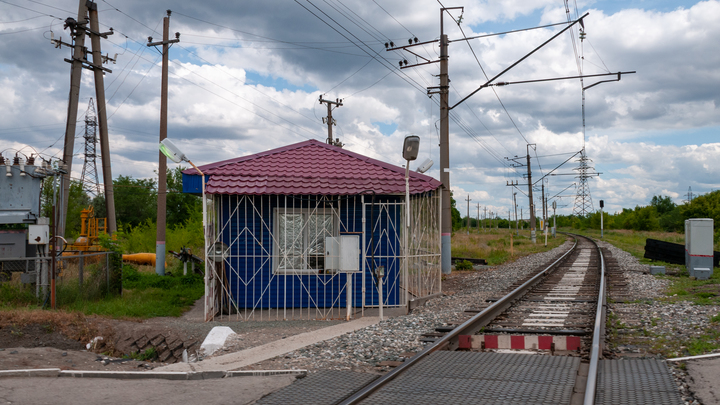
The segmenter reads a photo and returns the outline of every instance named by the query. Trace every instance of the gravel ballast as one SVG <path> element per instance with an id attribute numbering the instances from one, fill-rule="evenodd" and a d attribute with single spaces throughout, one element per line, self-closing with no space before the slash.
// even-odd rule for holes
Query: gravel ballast
<path id="1" fill-rule="evenodd" d="M 377 324 L 333 339 L 327 340 L 267 361 L 248 367 L 253 369 L 292 368 L 306 369 L 312 372 L 324 369 L 345 369 L 368 372 L 382 372 L 388 369 L 380 364 L 386 361 L 400 361 L 422 349 L 426 343 L 418 341 L 423 333 L 434 332 L 435 328 L 462 317 L 462 313 L 467 309 L 475 308 L 484 303 L 486 299 L 494 296 L 506 289 L 519 279 L 525 277 L 539 266 L 547 263 L 556 256 L 570 247 L 570 241 L 550 251 L 520 258 L 514 262 L 473 272 L 455 274 L 450 277 L 460 277 L 464 287 L 441 297 L 429 301 L 425 306 L 414 309 L 413 313 L 384 320 Z"/>

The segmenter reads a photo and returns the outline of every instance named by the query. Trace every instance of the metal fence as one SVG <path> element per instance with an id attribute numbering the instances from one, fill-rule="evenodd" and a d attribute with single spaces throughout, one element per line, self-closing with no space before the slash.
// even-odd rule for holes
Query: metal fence
<path id="1" fill-rule="evenodd" d="M 55 282 L 58 301 L 61 302 L 79 294 L 86 296 L 101 295 L 111 292 L 111 281 L 113 273 L 113 266 L 111 257 L 115 252 L 66 252 L 61 256 L 56 257 L 55 264 Z M 0 258 L 0 282 L 17 283 L 34 286 L 36 296 L 41 299 L 46 298 L 51 285 L 53 264 L 52 257 L 21 257 Z"/>
<path id="2" fill-rule="evenodd" d="M 408 305 L 408 301 L 440 293 L 441 284 L 439 223 L 440 204 L 439 194 L 433 191 L 411 196 L 410 225 L 406 224 L 406 208 L 403 196 L 340 195 L 336 196 L 281 195 L 209 195 L 206 247 L 207 251 L 205 307 L 206 320 L 211 320 L 217 315 L 228 315 L 244 320 L 317 319 L 346 319 L 356 311 L 361 317 L 365 308 L 382 306 L 399 307 Z M 328 238 L 357 235 L 359 247 L 357 270 L 339 271 L 325 262 L 334 256 L 326 254 L 325 244 Z M 374 272 L 378 267 L 384 270 L 383 283 L 377 284 Z"/>

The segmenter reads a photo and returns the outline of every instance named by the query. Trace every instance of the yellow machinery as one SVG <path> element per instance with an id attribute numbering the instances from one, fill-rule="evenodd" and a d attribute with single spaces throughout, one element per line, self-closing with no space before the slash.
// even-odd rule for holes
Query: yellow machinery
<path id="1" fill-rule="evenodd" d="M 99 235 L 107 233 L 107 218 L 96 218 L 94 214 L 94 210 L 92 206 L 87 207 L 89 208 L 81 210 L 81 226 L 80 235 L 72 246 L 68 246 L 69 250 L 84 251 L 101 251 L 105 250 L 98 244 Z"/>

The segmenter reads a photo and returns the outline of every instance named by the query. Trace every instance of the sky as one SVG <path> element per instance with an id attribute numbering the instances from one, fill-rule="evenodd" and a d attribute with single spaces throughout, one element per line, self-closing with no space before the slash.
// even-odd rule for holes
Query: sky
<path id="1" fill-rule="evenodd" d="M 563 29 L 562 25 L 466 40 L 473 37 L 566 22 L 584 15 L 584 40 L 577 24 L 495 80 L 508 82 L 634 71 L 638 72 L 586 89 L 583 127 L 583 87 L 618 76 L 538 82 L 483 88 L 451 111 L 449 144 L 451 188 L 464 217 L 469 195 L 472 216 L 485 209 L 507 217 L 516 191 L 519 209 L 527 219 L 527 186 L 510 187 L 509 183 L 527 184 L 526 153 L 530 150 L 533 184 L 544 176 L 547 195 L 558 202 L 558 214 L 571 214 L 576 201 L 578 154 L 584 148 L 593 177 L 587 180 L 594 210 L 603 199 L 608 212 L 649 204 L 653 195 L 666 195 L 681 204 L 690 188 L 695 196 L 720 188 L 720 23 L 720 1 L 613 0 L 596 1 L 533 0 L 442 2 L 445 7 L 464 7 L 443 12 L 443 27 L 449 38 L 450 105 L 456 103 Z M 411 170 L 427 158 L 436 162 L 427 174 L 439 179 L 439 96 L 427 94 L 427 87 L 439 86 L 440 1 L 359 0 L 191 1 L 97 0 L 101 30 L 115 33 L 102 41 L 102 53 L 116 57 L 104 79 L 113 177 L 153 178 L 158 165 L 161 75 L 161 51 L 146 45 L 148 37 L 162 39 L 162 19 L 171 9 L 170 32 L 180 32 L 180 41 L 169 50 L 168 135 L 197 166 L 313 139 L 326 140 L 325 107 L 317 99 L 343 99 L 343 106 L 333 109 L 334 134 L 349 150 L 401 166 L 403 137 L 413 134 L 421 137 L 420 155 Z M 67 116 L 71 49 L 52 45 L 50 38 L 71 41 L 62 24 L 67 17 L 77 18 L 77 0 L 0 0 L 0 153 L 6 158 L 31 153 L 47 159 L 61 158 Z M 95 98 L 93 74 L 83 71 L 72 176 L 80 179 L 84 158 L 84 118 L 90 98 Z M 415 38 L 426 43 L 406 51 L 386 51 L 385 42 L 403 46 Z M 397 67 L 405 59 L 409 67 Z"/>

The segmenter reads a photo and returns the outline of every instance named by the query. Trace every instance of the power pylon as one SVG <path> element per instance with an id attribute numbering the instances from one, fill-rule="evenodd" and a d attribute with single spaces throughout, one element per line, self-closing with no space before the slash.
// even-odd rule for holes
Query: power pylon
<path id="1" fill-rule="evenodd" d="M 87 110 L 85 116 L 85 132 L 84 137 L 85 141 L 84 158 L 84 163 L 81 178 L 81 183 L 84 190 L 90 194 L 96 196 L 101 194 L 100 184 L 99 183 L 96 162 L 97 155 L 96 150 L 97 136 L 97 119 L 93 99 L 90 98 Z"/>
<path id="2" fill-rule="evenodd" d="M 588 183 L 588 179 L 597 175 L 594 171 L 594 168 L 588 165 L 588 161 L 592 161 L 585 155 L 585 148 L 581 152 L 581 156 L 578 160 L 580 166 L 572 170 L 577 170 L 577 177 L 578 181 L 576 197 L 573 210 L 573 215 L 582 216 L 594 212 L 594 208 Z"/>

